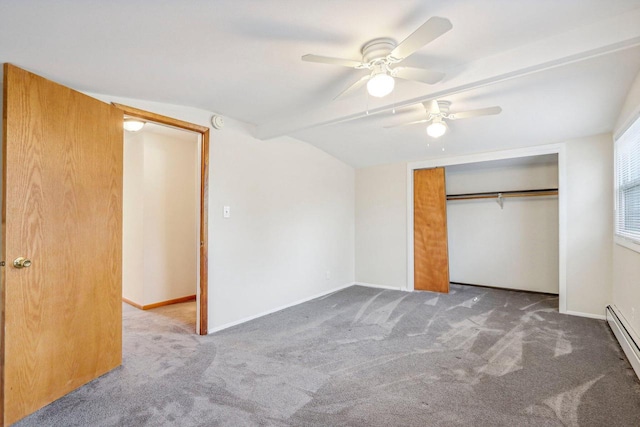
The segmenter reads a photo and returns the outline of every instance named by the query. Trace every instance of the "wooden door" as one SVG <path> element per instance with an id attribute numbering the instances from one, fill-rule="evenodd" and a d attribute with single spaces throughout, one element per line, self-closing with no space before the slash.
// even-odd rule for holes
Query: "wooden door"
<path id="1" fill-rule="evenodd" d="M 2 269 L 2 357 L 2 422 L 9 425 L 121 364 L 122 352 L 121 279 L 123 113 L 116 108 L 13 66 L 4 64 L 4 79 L 2 251 L 6 264 Z M 12 262 L 21 256 L 31 261 L 30 267 L 16 268 Z"/>
<path id="2" fill-rule="evenodd" d="M 449 275 L 447 229 L 445 177 L 444 168 L 414 170 L 414 289 L 449 293 Z"/>

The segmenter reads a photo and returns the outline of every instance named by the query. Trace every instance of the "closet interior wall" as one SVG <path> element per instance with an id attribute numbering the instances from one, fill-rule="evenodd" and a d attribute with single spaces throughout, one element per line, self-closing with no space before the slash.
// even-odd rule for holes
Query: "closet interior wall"
<path id="1" fill-rule="evenodd" d="M 451 282 L 542 292 L 555 294 L 559 293 L 558 230 L 558 196 L 546 196 L 504 198 L 500 206 L 497 198 L 484 198 L 461 200 L 448 200 L 447 213 L 450 277 Z M 558 188 L 557 154 L 531 157 L 451 166 L 446 168 L 446 194 L 461 194 Z"/>

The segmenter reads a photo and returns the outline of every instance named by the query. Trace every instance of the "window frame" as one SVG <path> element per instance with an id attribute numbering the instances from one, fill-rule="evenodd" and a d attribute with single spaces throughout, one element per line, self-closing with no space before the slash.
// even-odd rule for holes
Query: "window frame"
<path id="1" fill-rule="evenodd" d="M 618 172 L 619 164 L 618 158 L 620 146 L 626 143 L 623 138 L 634 126 L 640 126 L 640 110 L 627 125 L 619 131 L 614 139 L 614 151 L 613 155 L 614 165 L 614 217 L 613 219 L 614 243 L 640 253 L 640 235 L 636 237 L 622 234 L 619 230 L 620 199 L 624 197 L 621 193 L 628 191 L 640 186 L 640 175 L 624 185 L 620 185 Z M 630 142 L 630 144 L 637 144 L 636 152 L 638 153 L 638 158 L 635 163 L 640 166 L 640 131 L 636 132 L 639 136 L 635 141 Z M 640 212 L 637 216 L 640 217 Z"/>

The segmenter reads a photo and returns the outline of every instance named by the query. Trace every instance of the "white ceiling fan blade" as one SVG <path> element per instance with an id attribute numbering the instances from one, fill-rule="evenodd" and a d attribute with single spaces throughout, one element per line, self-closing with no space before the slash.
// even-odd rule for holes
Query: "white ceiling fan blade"
<path id="1" fill-rule="evenodd" d="M 424 123 L 429 121 L 429 119 L 423 119 L 421 120 L 405 123 L 393 125 L 383 127 L 385 128 L 393 128 L 397 127 L 410 125 Z"/>
<path id="2" fill-rule="evenodd" d="M 363 64 L 359 61 L 348 59 L 330 57 L 308 54 L 301 57 L 303 61 L 335 65 L 343 66 L 352 68 L 356 68 Z"/>
<path id="3" fill-rule="evenodd" d="M 493 106 L 495 107 L 490 107 L 486 108 L 467 111 L 455 113 L 451 113 L 448 118 L 452 120 L 470 118 L 480 116 L 490 115 L 494 115 L 499 114 L 502 110 L 502 108 L 498 106 Z"/>
<path id="4" fill-rule="evenodd" d="M 445 76 L 445 74 L 441 72 L 423 69 L 419 68 L 407 67 L 398 67 L 393 70 L 393 75 L 398 77 L 402 79 L 416 81 L 428 84 L 434 84 L 440 82 Z"/>
<path id="5" fill-rule="evenodd" d="M 371 77 L 370 75 L 365 75 L 353 84 L 339 94 L 334 98 L 334 100 L 341 99 L 343 99 L 353 94 L 367 82 Z"/>
<path id="6" fill-rule="evenodd" d="M 393 50 L 390 55 L 391 56 L 397 59 L 403 59 L 411 55 L 419 49 L 442 35 L 451 29 L 452 29 L 452 24 L 448 19 L 439 17 L 432 17 L 410 35 Z"/>
<path id="7" fill-rule="evenodd" d="M 434 116 L 439 115 L 441 112 L 437 100 L 430 100 L 432 101 L 427 101 L 422 103 L 427 113 L 428 113 Z"/>

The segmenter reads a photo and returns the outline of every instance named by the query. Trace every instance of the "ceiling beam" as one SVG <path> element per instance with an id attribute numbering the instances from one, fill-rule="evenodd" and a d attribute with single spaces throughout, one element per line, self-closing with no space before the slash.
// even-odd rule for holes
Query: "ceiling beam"
<path id="1" fill-rule="evenodd" d="M 321 126 L 330 125 L 361 118 L 372 114 L 376 114 L 459 93 L 582 61 L 640 45 L 640 8 L 631 12 L 518 47 L 503 53 L 483 58 L 460 66 L 448 71 L 454 77 L 449 80 L 435 86 L 433 90 L 413 98 L 363 111 L 361 103 L 333 103 L 331 108 L 319 108 L 308 113 L 259 125 L 255 129 L 255 137 L 265 140 Z"/>

